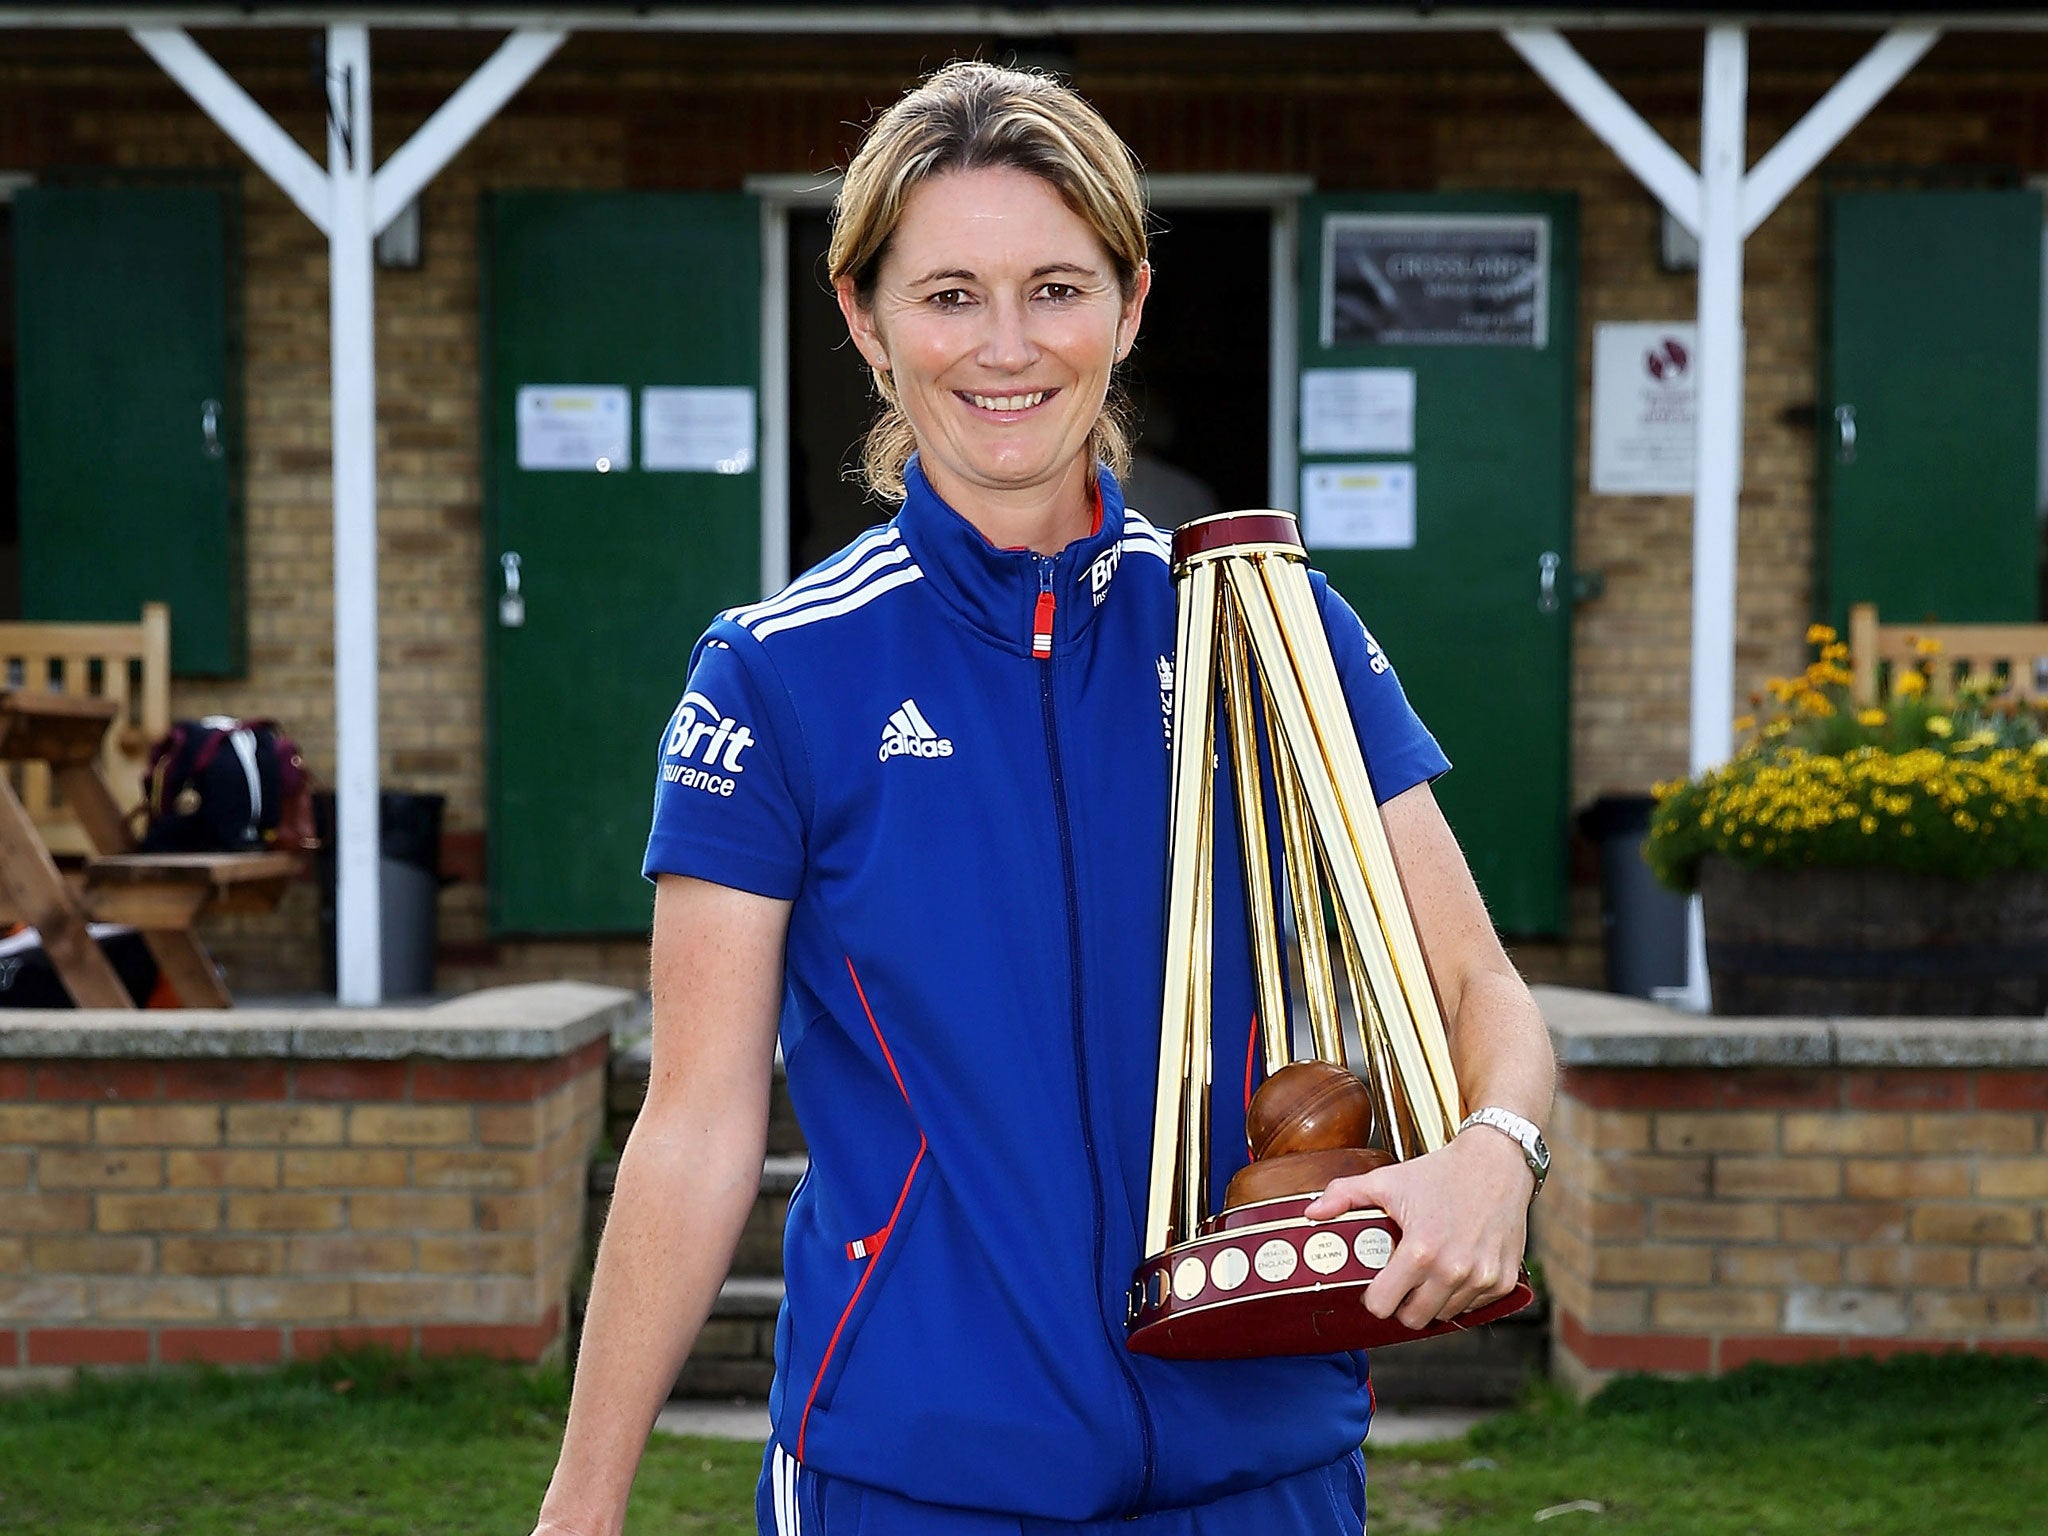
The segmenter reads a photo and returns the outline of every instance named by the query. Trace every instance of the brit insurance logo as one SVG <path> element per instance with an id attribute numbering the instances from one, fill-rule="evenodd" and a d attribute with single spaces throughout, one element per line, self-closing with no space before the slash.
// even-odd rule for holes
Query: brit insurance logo
<path id="1" fill-rule="evenodd" d="M 954 753 L 954 742 L 949 738 L 941 737 L 928 722 L 913 700 L 906 699 L 890 716 L 883 728 L 878 759 L 885 762 L 894 757 L 906 755 L 930 759 L 949 757 Z"/>
<path id="2" fill-rule="evenodd" d="M 728 798 L 734 793 L 736 775 L 743 771 L 742 754 L 756 741 L 748 727 L 727 716 L 703 693 L 693 690 L 686 693 L 675 711 L 663 748 L 662 782 L 695 789 Z"/>
<path id="3" fill-rule="evenodd" d="M 1112 545 L 1091 564 L 1086 577 L 1092 593 L 1092 606 L 1099 607 L 1105 599 L 1111 583 L 1120 564 L 1121 543 Z"/>

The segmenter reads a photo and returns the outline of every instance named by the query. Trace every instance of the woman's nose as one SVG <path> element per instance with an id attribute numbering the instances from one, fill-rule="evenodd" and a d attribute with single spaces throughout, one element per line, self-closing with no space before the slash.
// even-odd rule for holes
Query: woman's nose
<path id="1" fill-rule="evenodd" d="M 1020 299 L 999 298 L 987 308 L 988 324 L 983 339 L 979 360 L 984 366 L 1001 371 L 1021 371 L 1035 360 L 1036 348 L 1029 335 L 1027 308 Z"/>

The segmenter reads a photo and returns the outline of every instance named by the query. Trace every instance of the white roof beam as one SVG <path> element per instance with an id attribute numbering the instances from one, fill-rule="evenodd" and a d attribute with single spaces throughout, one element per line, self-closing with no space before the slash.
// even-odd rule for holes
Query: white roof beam
<path id="1" fill-rule="evenodd" d="M 1701 180 L 1691 166 L 1593 69 L 1559 32 L 1549 27 L 1512 27 L 1503 30 L 1503 38 L 1644 184 L 1681 225 L 1697 238 L 1701 229 Z"/>
<path id="2" fill-rule="evenodd" d="M 1941 34 L 1937 27 L 1899 27 L 1887 33 L 1854 68 L 1844 75 L 1762 159 L 1745 177 L 1741 200 L 1741 230 L 1745 238 L 1759 226 L 1933 46 Z"/>
<path id="3" fill-rule="evenodd" d="M 191 5 L 153 9 L 109 7 L 95 15 L 75 6 L 0 5 L 0 29 L 168 27 L 242 29 L 321 26 L 344 21 L 375 28 L 502 31 L 524 28 L 649 32 L 748 32 L 774 35 L 980 32 L 1000 36 L 1091 34 L 1470 32 L 1538 25 L 1577 30 L 1691 30 L 1740 19 L 1703 10 L 1631 11 L 1593 5 L 1542 10 L 1432 11 L 1411 1 L 1404 5 L 1336 4 L 1245 4 L 1213 7 L 1104 5 L 961 4 L 949 6 L 822 4 L 784 8 L 745 4 L 719 8 L 649 4 L 554 9 L 489 6 L 357 4 Z M 2048 12 L 1946 11 L 1936 4 L 1913 16 L 1782 9 L 1759 2 L 1747 22 L 1781 29 L 1881 31 L 1898 24 L 1940 26 L 1951 30 L 2048 31 Z"/>
<path id="4" fill-rule="evenodd" d="M 238 146 L 242 148 L 324 234 L 330 231 L 332 220 L 332 193 L 327 177 L 310 155 L 293 139 L 182 29 L 174 27 L 133 27 L 129 34 Z"/>
<path id="5" fill-rule="evenodd" d="M 514 32 L 375 174 L 372 193 L 372 234 L 381 234 L 396 218 L 548 60 L 567 38 L 567 30 L 524 28 Z"/>

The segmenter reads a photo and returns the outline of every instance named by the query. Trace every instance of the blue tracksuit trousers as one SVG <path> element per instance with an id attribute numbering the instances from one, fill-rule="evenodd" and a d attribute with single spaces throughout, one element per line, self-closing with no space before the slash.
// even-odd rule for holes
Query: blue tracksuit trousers
<path id="1" fill-rule="evenodd" d="M 1365 1475 L 1362 1455 L 1358 1450 L 1330 1464 L 1198 1506 L 1158 1511 L 1133 1518 L 1071 1523 L 992 1514 L 918 1502 L 803 1467 L 771 1440 L 765 1451 L 756 1507 L 760 1536 L 1363 1536 L 1365 1525 Z"/>

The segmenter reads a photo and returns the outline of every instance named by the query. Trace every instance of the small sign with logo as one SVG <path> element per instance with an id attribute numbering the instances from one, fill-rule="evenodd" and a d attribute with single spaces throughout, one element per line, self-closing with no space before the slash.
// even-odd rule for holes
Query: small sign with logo
<path id="1" fill-rule="evenodd" d="M 1689 494 L 1694 490 L 1697 325 L 1674 323 L 1609 323 L 1596 327 L 1594 351 L 1591 488 L 1595 493 L 1629 495 Z"/>

